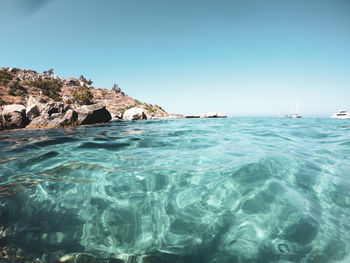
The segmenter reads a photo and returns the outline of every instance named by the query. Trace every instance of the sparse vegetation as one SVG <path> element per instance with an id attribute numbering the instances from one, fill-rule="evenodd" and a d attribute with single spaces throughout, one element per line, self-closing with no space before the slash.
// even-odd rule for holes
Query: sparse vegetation
<path id="1" fill-rule="evenodd" d="M 72 95 L 77 102 L 81 105 L 88 105 L 93 104 L 93 96 L 87 87 L 83 86 L 79 86 L 81 87 L 75 87 L 74 91 L 73 91 Z"/>
<path id="2" fill-rule="evenodd" d="M 105 96 L 107 93 L 107 91 L 103 89 L 102 91 L 101 89 L 101 93 L 102 97 L 106 97 Z"/>
<path id="3" fill-rule="evenodd" d="M 156 112 L 155 111 L 153 105 L 151 104 L 144 103 L 143 105 L 144 109 L 152 113 Z"/>
<path id="4" fill-rule="evenodd" d="M 5 70 L 0 70 L 0 84 L 5 86 L 11 81 L 13 77 L 12 74 Z"/>
<path id="5" fill-rule="evenodd" d="M 51 76 L 54 72 L 54 71 L 52 68 L 48 70 L 43 72 L 44 76 L 45 75 Z"/>
<path id="6" fill-rule="evenodd" d="M 91 79 L 87 80 L 82 74 L 79 78 L 79 80 L 85 84 L 90 85 L 92 85 L 93 81 Z"/>
<path id="7" fill-rule="evenodd" d="M 154 106 L 163 111 L 165 111 L 162 107 L 158 105 L 154 105 Z"/>
<path id="8" fill-rule="evenodd" d="M 0 106 L 5 105 L 5 101 L 0 97 Z"/>
<path id="9" fill-rule="evenodd" d="M 20 85 L 18 81 L 12 81 L 7 84 L 8 93 L 9 95 L 14 96 L 20 96 L 24 97 L 27 93 L 26 89 Z"/>
<path id="10" fill-rule="evenodd" d="M 32 81 L 28 81 L 22 82 L 22 85 L 24 85 L 38 88 L 42 91 L 43 95 L 47 96 L 50 98 L 51 98 L 56 101 L 60 101 L 61 99 L 60 94 L 62 86 L 62 84 L 60 80 L 52 79 L 48 80 L 39 79 Z"/>

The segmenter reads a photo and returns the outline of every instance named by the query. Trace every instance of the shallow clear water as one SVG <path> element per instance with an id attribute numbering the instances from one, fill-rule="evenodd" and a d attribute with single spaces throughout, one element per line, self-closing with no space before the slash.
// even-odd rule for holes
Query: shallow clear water
<path id="1" fill-rule="evenodd" d="M 102 257 L 114 254 L 175 254 L 183 257 L 186 262 L 350 262 L 350 127 L 350 120 L 314 119 L 242 118 L 223 119 L 192 119 L 127 122 L 111 122 L 106 125 L 42 131 L 9 131 L 0 133 L 0 246 L 13 245 L 38 254 L 61 250 L 66 253 L 84 251 Z"/>

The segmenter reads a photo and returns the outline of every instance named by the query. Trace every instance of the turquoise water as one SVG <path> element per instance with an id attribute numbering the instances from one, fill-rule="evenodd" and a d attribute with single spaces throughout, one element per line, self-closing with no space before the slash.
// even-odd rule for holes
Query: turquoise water
<path id="1" fill-rule="evenodd" d="M 350 262 L 350 127 L 350 121 L 325 119 L 230 118 L 226 119 L 203 119 L 157 120 L 133 122 L 111 122 L 105 125 L 42 131 L 2 131 L 0 137 L 0 246 L 15 246 L 36 254 L 60 252 L 86 252 L 102 257 L 120 254 L 178 256 L 185 262 Z"/>

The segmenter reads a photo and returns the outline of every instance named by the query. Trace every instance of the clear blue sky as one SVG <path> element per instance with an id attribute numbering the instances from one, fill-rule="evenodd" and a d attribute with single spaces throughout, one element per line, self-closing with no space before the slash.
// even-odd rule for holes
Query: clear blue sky
<path id="1" fill-rule="evenodd" d="M 40 72 L 54 67 L 56 74 L 65 77 L 77 77 L 82 74 L 94 81 L 95 86 L 110 89 L 115 81 L 130 96 L 143 101 L 160 105 L 172 113 L 199 114 L 211 110 L 234 115 L 276 115 L 290 113 L 298 99 L 300 113 L 304 115 L 328 115 L 340 108 L 350 109 L 350 0 L 149 0 L 2 0 L 0 11 L 1 32 L 0 45 L 0 67 L 5 66 L 35 69 Z"/>

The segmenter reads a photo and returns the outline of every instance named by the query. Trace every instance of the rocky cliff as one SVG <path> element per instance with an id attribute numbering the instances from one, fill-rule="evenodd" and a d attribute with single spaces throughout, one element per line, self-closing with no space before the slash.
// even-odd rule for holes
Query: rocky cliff
<path id="1" fill-rule="evenodd" d="M 93 82 L 80 75 L 80 79 L 74 78 L 60 78 L 53 74 L 53 70 L 49 70 L 41 73 L 35 71 L 15 68 L 0 68 L 0 129 L 26 128 L 48 128 L 105 122 L 111 119 L 122 119 L 125 112 L 125 119 L 141 119 L 166 118 L 170 115 L 159 106 L 141 102 L 128 96 L 116 85 L 112 90 L 96 88 L 92 84 Z"/>

